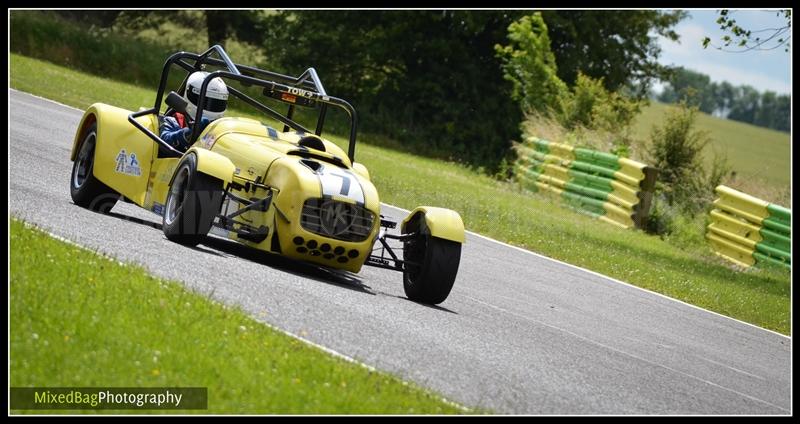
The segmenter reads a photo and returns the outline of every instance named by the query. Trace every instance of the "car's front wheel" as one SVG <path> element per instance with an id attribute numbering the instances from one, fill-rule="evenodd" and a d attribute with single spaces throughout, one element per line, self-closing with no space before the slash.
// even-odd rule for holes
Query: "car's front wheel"
<path id="1" fill-rule="evenodd" d="M 79 206 L 106 214 L 117 203 L 120 195 L 96 178 L 93 173 L 97 140 L 97 123 L 95 122 L 83 132 L 81 139 L 81 144 L 74 162 L 70 180 L 70 193 L 74 203 Z"/>
<path id="2" fill-rule="evenodd" d="M 190 246 L 197 245 L 206 237 L 221 207 L 223 195 L 222 181 L 197 171 L 197 160 L 195 155 L 189 153 L 179 164 L 168 194 L 164 211 L 162 225 L 163 232 L 169 240 Z"/>
<path id="3" fill-rule="evenodd" d="M 410 300 L 429 304 L 439 304 L 447 298 L 454 284 L 460 261 L 461 244 L 456 242 L 436 237 L 423 233 L 418 233 L 404 244 L 404 289 L 407 296 Z"/>

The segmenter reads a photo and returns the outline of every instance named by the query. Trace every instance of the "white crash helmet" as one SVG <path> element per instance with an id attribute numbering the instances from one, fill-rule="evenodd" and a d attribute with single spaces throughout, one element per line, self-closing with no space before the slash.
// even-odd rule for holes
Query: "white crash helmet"
<path id="1" fill-rule="evenodd" d="M 211 80 L 208 85 L 206 92 L 204 112 L 202 116 L 207 118 L 212 121 L 223 116 L 227 106 L 228 90 L 226 84 L 218 77 Z M 184 98 L 188 103 L 186 110 L 192 120 L 196 115 L 199 96 L 203 81 L 209 72 L 199 71 L 191 74 L 188 79 L 184 96 Z"/>

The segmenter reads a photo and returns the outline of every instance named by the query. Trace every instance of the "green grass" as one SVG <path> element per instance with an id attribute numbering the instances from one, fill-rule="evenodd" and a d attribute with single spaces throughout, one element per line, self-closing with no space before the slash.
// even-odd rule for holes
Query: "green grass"
<path id="1" fill-rule="evenodd" d="M 709 131 L 712 142 L 704 157 L 709 165 L 713 157 L 712 151 L 716 150 L 727 154 L 730 165 L 740 178 L 755 178 L 777 186 L 788 186 L 791 178 L 790 134 L 735 121 L 719 118 L 703 113 L 698 113 L 697 128 Z M 667 111 L 674 106 L 653 102 L 644 109 L 634 124 L 634 133 L 637 138 L 645 140 L 649 139 L 652 126 L 656 124 L 660 125 Z"/>
<path id="2" fill-rule="evenodd" d="M 10 368 L 10 385 L 17 387 L 105 387 L 208 387 L 208 410 L 171 412 L 286 414 L 447 414 L 463 412 L 439 397 L 384 373 L 374 372 L 330 355 L 257 322 L 238 309 L 224 306 L 189 291 L 181 284 L 151 277 L 138 266 L 124 265 L 88 250 L 62 242 L 13 218 L 10 224 Z M 106 410 L 102 413 L 126 412 Z"/>
<path id="3" fill-rule="evenodd" d="M 433 205 L 454 209 L 462 215 L 467 229 L 685 301 L 742 320 L 787 334 L 790 330 L 790 273 L 780 269 L 765 268 L 739 271 L 715 256 L 703 240 L 703 228 L 699 224 L 694 233 L 683 235 L 669 242 L 639 231 L 623 230 L 561 207 L 558 200 L 523 191 L 513 184 L 498 181 L 457 164 L 430 159 L 369 144 L 369 137 L 362 137 L 355 158 L 367 166 L 384 202 L 410 209 L 418 205 Z M 11 59 L 11 86 L 81 108 L 98 101 L 132 109 L 152 102 L 154 89 L 129 86 L 80 73 L 58 66 L 12 54 Z M 91 87 L 91 90 L 63 90 L 69 80 L 74 87 Z M 343 144 L 343 139 L 333 139 Z"/>

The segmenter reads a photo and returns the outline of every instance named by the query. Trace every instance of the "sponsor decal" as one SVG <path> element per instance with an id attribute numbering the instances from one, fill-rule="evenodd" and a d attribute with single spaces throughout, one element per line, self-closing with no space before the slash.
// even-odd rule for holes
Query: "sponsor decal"
<path id="1" fill-rule="evenodd" d="M 216 136 L 213 134 L 206 134 L 201 140 L 201 145 L 202 145 L 207 149 L 211 149 L 215 142 Z"/>
<path id="2" fill-rule="evenodd" d="M 358 214 L 354 206 L 346 203 L 339 202 L 328 200 L 323 203 L 320 207 L 320 224 L 323 230 L 328 234 L 335 236 L 345 234 L 349 231 L 355 220 Z"/>
<path id="3" fill-rule="evenodd" d="M 308 98 L 313 98 L 314 93 L 309 91 L 298 88 L 293 87 L 289 87 L 288 91 L 290 95 L 300 96 Z"/>
<path id="4" fill-rule="evenodd" d="M 163 211 L 164 205 L 156 202 L 154 202 L 152 209 L 153 212 L 159 215 L 163 215 Z"/>
<path id="5" fill-rule="evenodd" d="M 121 149 L 119 153 L 116 158 L 116 163 L 115 172 L 133 176 L 141 176 L 141 171 L 136 153 L 132 152 L 128 155 L 125 149 Z"/>

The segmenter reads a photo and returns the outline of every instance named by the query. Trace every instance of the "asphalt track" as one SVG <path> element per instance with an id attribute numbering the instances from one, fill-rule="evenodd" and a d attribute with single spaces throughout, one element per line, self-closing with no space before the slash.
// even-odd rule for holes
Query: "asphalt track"
<path id="1" fill-rule="evenodd" d="M 791 414 L 791 338 L 727 318 L 570 266 L 470 234 L 463 249 L 460 270 L 451 296 L 438 307 L 429 307 L 406 300 L 400 273 L 367 267 L 359 274 L 340 274 L 244 249 L 232 242 L 214 238 L 193 250 L 167 241 L 159 227 L 160 217 L 122 201 L 106 216 L 74 206 L 69 195 L 70 149 L 81 111 L 9 89 L 9 213 L 41 226 L 54 234 L 126 261 L 139 263 L 158 276 L 176 280 L 219 301 L 239 306 L 258 320 L 434 390 L 457 403 L 517 414 Z M 403 212 L 385 205 L 382 214 L 401 219 Z"/>

